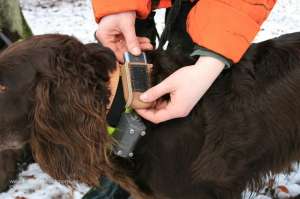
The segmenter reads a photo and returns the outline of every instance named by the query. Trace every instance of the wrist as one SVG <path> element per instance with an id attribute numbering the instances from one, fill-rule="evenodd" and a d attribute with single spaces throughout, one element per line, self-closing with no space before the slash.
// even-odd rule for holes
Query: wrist
<path id="1" fill-rule="evenodd" d="M 232 66 L 232 61 L 230 59 L 226 58 L 223 56 L 217 53 L 206 48 L 201 46 L 195 45 L 193 53 L 190 55 L 193 56 L 208 57 L 212 57 L 219 60 L 225 64 L 225 68 L 230 68 L 231 64 Z"/>
<path id="2" fill-rule="evenodd" d="M 134 18 L 135 21 L 136 15 L 136 11 L 123 11 L 125 12 L 120 12 L 114 13 L 104 16 L 100 19 L 99 18 L 99 23 L 97 24 L 99 24 L 104 21 L 108 21 L 110 22 L 115 21 L 120 22 L 122 20 L 130 18 Z"/>
<path id="3" fill-rule="evenodd" d="M 211 57 L 200 57 L 196 63 L 196 64 L 192 66 L 194 69 L 195 76 L 197 76 L 197 78 L 203 85 L 203 81 L 205 81 L 207 83 L 208 87 L 214 82 L 217 77 L 218 77 L 225 67 L 225 64 L 221 61 L 215 58 Z"/>
<path id="4" fill-rule="evenodd" d="M 208 67 L 217 71 L 222 71 L 225 67 L 225 63 L 218 59 L 213 57 L 205 56 L 201 56 L 203 57 L 199 57 L 199 58 L 195 64 L 195 66 L 200 67 Z"/>

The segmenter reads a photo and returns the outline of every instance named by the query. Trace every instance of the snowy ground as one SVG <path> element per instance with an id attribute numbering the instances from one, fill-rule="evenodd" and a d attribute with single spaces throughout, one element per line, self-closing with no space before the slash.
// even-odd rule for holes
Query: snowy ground
<path id="1" fill-rule="evenodd" d="M 60 33 L 73 35 L 85 42 L 94 42 L 93 34 L 97 26 L 94 22 L 90 0 L 21 0 L 24 13 L 34 34 L 53 33 Z M 8 192 L 0 194 L 0 198 L 7 199 L 79 199 L 89 188 L 84 185 L 78 185 L 75 190 L 71 190 L 55 181 L 41 171 L 37 164 L 31 164 L 28 169 L 20 174 L 18 179 Z M 286 33 L 300 31 L 300 0 L 278 0 L 278 3 L 266 22 L 264 24 L 260 32 L 256 38 L 255 42 L 263 40 Z M 294 171 L 289 175 L 279 175 L 275 177 L 276 181 L 274 185 L 275 195 L 279 198 L 286 198 L 300 194 L 300 168 L 296 165 Z M 159 12 L 158 16 L 156 17 L 159 29 L 163 29 L 163 12 Z M 256 199 L 268 199 L 272 198 L 270 194 L 266 194 L 262 189 L 260 196 L 255 196 Z M 245 198 L 249 197 L 250 192 L 245 192 Z"/>

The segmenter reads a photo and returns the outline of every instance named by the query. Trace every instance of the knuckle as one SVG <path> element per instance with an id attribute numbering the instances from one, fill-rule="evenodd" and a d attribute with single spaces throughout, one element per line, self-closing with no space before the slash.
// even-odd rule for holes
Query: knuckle
<path id="1" fill-rule="evenodd" d="M 184 117 L 188 116 L 189 112 L 188 110 L 184 109 L 182 110 L 180 110 L 177 112 L 177 116 L 180 117 Z"/>
<path id="2" fill-rule="evenodd" d="M 136 46 L 134 45 L 138 44 L 138 42 L 135 37 L 134 35 L 129 35 L 126 33 L 124 33 L 125 39 L 128 46 Z"/>
<path id="3" fill-rule="evenodd" d="M 154 119 L 154 120 L 151 121 L 155 124 L 158 124 L 159 122 L 159 121 Z"/>
<path id="4" fill-rule="evenodd" d="M 162 120 L 158 118 L 153 118 L 153 121 L 151 121 L 155 124 L 158 124 L 162 122 Z"/>
<path id="5" fill-rule="evenodd" d="M 158 124 L 160 122 L 158 118 L 156 117 L 146 117 L 144 118 L 150 121 L 155 124 Z"/>

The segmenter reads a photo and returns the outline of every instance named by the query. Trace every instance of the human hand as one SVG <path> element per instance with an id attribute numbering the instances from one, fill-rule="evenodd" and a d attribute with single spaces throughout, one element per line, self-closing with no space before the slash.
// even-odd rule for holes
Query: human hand
<path id="1" fill-rule="evenodd" d="M 148 120 L 154 123 L 158 123 L 172 119 L 177 118 L 184 117 L 188 115 L 192 109 L 212 84 L 224 68 L 224 63 L 214 58 L 210 57 L 200 57 L 195 65 L 188 66 L 181 68 L 175 72 L 159 84 L 151 88 L 147 91 L 141 95 L 141 100 L 147 102 L 153 102 L 162 96 L 169 93 L 170 95 L 170 102 L 158 102 L 157 105 L 152 108 L 148 109 L 136 109 L 139 115 Z"/>
<path id="2" fill-rule="evenodd" d="M 145 37 L 137 37 L 135 30 L 136 11 L 128 11 L 130 12 L 125 12 L 109 15 L 102 18 L 99 23 L 98 28 L 96 32 L 96 37 L 104 46 L 108 47 L 113 50 L 119 62 L 123 62 L 123 56 L 124 52 L 128 51 L 134 55 L 139 55 L 141 52 L 141 50 L 152 50 L 153 47 L 149 39 Z"/>

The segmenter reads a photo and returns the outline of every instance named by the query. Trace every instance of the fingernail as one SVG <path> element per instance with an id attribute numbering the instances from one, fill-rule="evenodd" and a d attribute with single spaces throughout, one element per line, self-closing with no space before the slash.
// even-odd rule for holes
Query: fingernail
<path id="1" fill-rule="evenodd" d="M 139 48 L 138 47 L 134 47 L 132 50 L 132 54 L 137 55 L 139 55 L 141 52 Z"/>
<path id="2" fill-rule="evenodd" d="M 147 102 L 147 95 L 146 94 L 142 94 L 141 96 L 140 94 L 140 100 L 146 102 Z"/>

